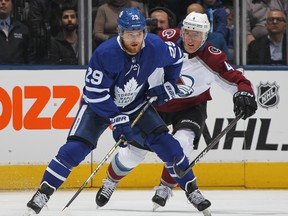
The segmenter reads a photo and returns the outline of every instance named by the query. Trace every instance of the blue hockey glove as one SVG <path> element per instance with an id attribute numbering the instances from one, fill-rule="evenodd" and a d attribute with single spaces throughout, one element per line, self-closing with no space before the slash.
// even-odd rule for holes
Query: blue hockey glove
<path id="1" fill-rule="evenodd" d="M 147 94 L 148 98 L 150 98 L 156 96 L 157 96 L 157 99 L 154 103 L 153 101 L 153 105 L 159 106 L 172 99 L 175 98 L 176 94 L 176 92 L 174 86 L 169 82 L 167 82 L 162 85 L 159 85 L 152 88 L 148 90 Z"/>
<path id="2" fill-rule="evenodd" d="M 129 143 L 133 141 L 133 134 L 131 126 L 128 115 L 120 114 L 110 119 L 112 125 L 113 131 L 113 137 L 116 142 L 117 142 L 121 139 L 124 141 L 122 142 L 121 142 L 119 146 L 121 147 L 125 147 L 128 146 L 124 143 L 126 142 Z"/>
<path id="3" fill-rule="evenodd" d="M 246 120 L 245 119 L 251 116 L 256 112 L 257 108 L 257 103 L 255 100 L 255 96 L 252 94 L 246 91 L 239 91 L 235 93 L 233 97 L 234 107 L 234 112 L 236 116 L 242 111 L 244 115 L 243 115 L 242 119 Z"/>

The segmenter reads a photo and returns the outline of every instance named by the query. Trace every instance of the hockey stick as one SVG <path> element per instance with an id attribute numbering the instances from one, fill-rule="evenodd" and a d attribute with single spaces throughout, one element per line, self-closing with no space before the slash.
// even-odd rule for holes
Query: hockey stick
<path id="1" fill-rule="evenodd" d="M 118 142 L 114 145 L 102 160 L 97 167 L 83 184 L 69 201 L 63 209 L 62 212 L 68 207 L 70 206 L 70 205 L 80 193 L 84 188 L 91 180 L 94 176 L 108 159 L 114 152 L 121 143 L 124 141 L 120 138 Z M 149 99 L 149 100 L 138 115 L 133 122 L 132 121 L 131 127 L 134 127 L 135 125 L 152 103 L 157 100 L 157 98 L 156 96 Z"/>
<path id="2" fill-rule="evenodd" d="M 243 112 L 240 112 L 228 125 L 225 129 L 221 132 L 212 140 L 210 144 L 208 144 L 206 148 L 194 159 L 184 171 L 180 170 L 176 163 L 174 163 L 173 168 L 175 174 L 180 178 L 184 177 L 191 169 L 194 165 L 196 165 L 205 154 L 214 147 L 225 134 L 233 128 L 240 118 L 241 119 L 243 116 Z"/>

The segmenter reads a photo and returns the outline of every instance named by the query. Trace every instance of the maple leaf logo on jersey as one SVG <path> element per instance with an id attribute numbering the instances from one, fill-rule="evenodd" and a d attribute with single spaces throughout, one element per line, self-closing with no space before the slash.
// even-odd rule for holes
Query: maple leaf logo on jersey
<path id="1" fill-rule="evenodd" d="M 115 104 L 119 107 L 124 107 L 128 105 L 133 101 L 143 85 L 139 85 L 134 77 L 133 77 L 125 84 L 123 89 L 117 86 L 115 86 L 115 98 L 114 100 Z"/>

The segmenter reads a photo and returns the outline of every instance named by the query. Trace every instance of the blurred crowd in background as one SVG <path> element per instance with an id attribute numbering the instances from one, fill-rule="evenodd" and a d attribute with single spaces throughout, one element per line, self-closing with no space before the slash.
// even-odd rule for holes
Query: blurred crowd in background
<path id="1" fill-rule="evenodd" d="M 0 44 L 3 48 L 0 55 L 0 64 L 50 64 L 77 65 L 79 56 L 78 51 L 79 38 L 78 34 L 79 20 L 78 0 L 0 0 Z M 121 10 L 125 7 L 136 7 L 140 9 L 147 19 L 148 30 L 152 33 L 169 28 L 177 28 L 181 29 L 182 21 L 186 15 L 192 11 L 206 13 L 211 23 L 211 44 L 225 52 L 229 60 L 234 63 L 235 52 L 234 47 L 235 22 L 240 22 L 235 16 L 233 0 L 92 0 L 92 42 L 93 50 L 103 42 L 117 35 L 117 18 Z M 246 29 L 247 33 L 246 44 L 247 64 L 256 65 L 287 65 L 286 47 L 287 39 L 286 35 L 288 0 L 247 0 L 246 14 L 247 18 Z M 20 43 L 17 39 L 21 38 Z"/>

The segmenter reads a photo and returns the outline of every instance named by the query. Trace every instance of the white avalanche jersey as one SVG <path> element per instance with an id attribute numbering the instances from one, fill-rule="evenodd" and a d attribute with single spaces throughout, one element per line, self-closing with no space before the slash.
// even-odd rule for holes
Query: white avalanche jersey
<path id="1" fill-rule="evenodd" d="M 210 88 L 213 83 L 217 84 L 225 90 L 233 94 L 239 90 L 244 90 L 253 93 L 253 90 L 250 81 L 246 79 L 242 73 L 229 64 L 226 55 L 220 50 L 214 47 L 210 43 L 205 43 L 198 51 L 192 54 L 186 54 L 186 59 L 184 60 L 179 79 L 177 83 L 180 92 L 180 96 L 156 108 L 158 111 L 165 112 L 178 112 L 212 99 L 210 93 Z"/>

